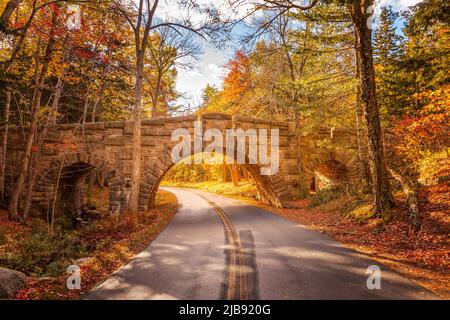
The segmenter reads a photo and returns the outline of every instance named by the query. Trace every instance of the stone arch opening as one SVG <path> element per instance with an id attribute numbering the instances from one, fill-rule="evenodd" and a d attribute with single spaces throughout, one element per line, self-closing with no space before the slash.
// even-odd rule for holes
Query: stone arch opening
<path id="1" fill-rule="evenodd" d="M 316 188 L 317 190 L 316 184 L 316 180 L 315 176 L 312 176 L 310 180 L 309 191 L 311 195 L 316 193 Z"/>
<path id="2" fill-rule="evenodd" d="M 360 167 L 357 155 L 353 150 L 335 148 L 331 149 L 322 148 L 320 151 L 313 154 L 306 155 L 306 159 L 302 163 L 302 170 L 305 186 L 311 195 L 323 189 L 332 188 L 343 185 L 347 187 L 352 185 L 352 183 L 360 178 Z"/>
<path id="3" fill-rule="evenodd" d="M 84 199 L 84 180 L 94 168 L 94 166 L 87 163 L 80 162 L 74 163 L 64 167 L 61 171 L 58 184 L 58 189 L 56 196 L 55 210 L 60 214 L 74 219 L 82 214 Z"/>
<path id="4" fill-rule="evenodd" d="M 156 193 L 163 178 L 168 171 L 175 165 L 183 161 L 181 158 L 177 163 L 173 163 L 169 149 L 167 147 L 158 158 L 153 159 L 152 163 L 146 166 L 143 171 L 142 181 L 140 186 L 139 205 L 139 210 L 144 211 L 155 206 L 155 201 Z M 282 207 L 284 204 L 283 199 L 286 199 L 290 197 L 289 191 L 287 189 L 283 180 L 278 175 L 268 176 L 261 175 L 260 170 L 260 166 L 256 164 L 249 164 L 248 158 L 246 157 L 246 164 L 242 164 L 249 173 L 256 185 L 262 199 L 266 202 L 278 207 Z M 193 152 L 185 158 L 195 156 L 195 153 Z"/>
<path id="5" fill-rule="evenodd" d="M 108 187 L 109 198 L 107 211 L 111 214 L 127 211 L 128 207 L 128 196 L 126 190 L 126 184 L 121 177 L 117 175 L 117 171 L 113 169 L 100 157 L 94 155 L 83 153 L 76 153 L 72 154 L 66 154 L 53 161 L 38 174 L 40 183 L 36 187 L 33 193 L 33 202 L 37 204 L 36 208 L 42 214 L 46 215 L 47 218 L 51 216 L 53 211 L 57 215 L 63 215 L 75 221 L 86 209 L 85 189 L 90 173 L 96 171 L 98 182 L 101 187 Z"/>
<path id="6" fill-rule="evenodd" d="M 313 193 L 325 189 L 330 189 L 335 188 L 348 183 L 349 181 L 349 171 L 347 167 L 343 163 L 339 161 L 334 159 L 330 159 L 323 162 L 318 165 L 313 171 L 313 175 L 311 179 L 311 185 L 310 192 Z"/>

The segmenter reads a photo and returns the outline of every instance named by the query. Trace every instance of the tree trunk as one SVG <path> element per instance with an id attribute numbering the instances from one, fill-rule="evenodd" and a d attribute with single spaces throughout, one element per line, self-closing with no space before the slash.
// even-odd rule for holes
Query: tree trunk
<path id="1" fill-rule="evenodd" d="M 66 72 L 65 68 L 63 68 L 59 74 L 58 77 L 54 92 L 54 95 L 52 103 L 51 112 L 51 120 L 49 123 L 57 124 L 57 116 L 59 108 L 59 103 L 63 88 L 64 82 L 63 80 Z M 65 65 L 64 64 L 66 60 L 66 45 L 70 36 L 70 35 L 69 31 L 64 38 L 63 46 L 62 51 L 63 49 L 63 55 L 61 61 L 61 65 Z"/>
<path id="2" fill-rule="evenodd" d="M 306 184 L 304 180 L 302 166 L 301 156 L 301 152 L 300 147 L 301 147 L 300 136 L 300 118 L 299 111 L 295 110 L 294 109 L 295 114 L 294 118 L 295 124 L 295 137 L 294 135 L 295 141 L 295 151 L 297 162 L 296 168 L 297 172 L 297 176 L 299 192 L 299 196 L 302 200 L 303 199 L 308 197 L 308 193 L 306 188 Z"/>
<path id="3" fill-rule="evenodd" d="M 415 226 L 420 226 L 419 215 L 419 197 L 418 192 L 419 186 L 417 181 L 413 181 L 409 179 L 399 172 L 391 168 L 388 169 L 390 173 L 395 180 L 399 182 L 402 187 L 403 191 L 407 198 L 409 218 L 410 223 Z"/>
<path id="4" fill-rule="evenodd" d="M 27 137 L 24 155 L 18 177 L 10 198 L 8 210 L 10 219 L 16 221 L 23 222 L 23 217 L 18 213 L 19 199 L 21 194 L 23 190 L 25 180 L 28 174 L 29 165 L 31 158 L 32 148 L 33 144 L 38 121 L 36 105 L 36 101 L 38 97 L 39 85 L 39 76 L 40 60 L 39 56 L 40 46 L 41 41 L 39 38 L 38 42 L 35 55 L 35 76 L 34 74 L 35 85 L 32 102 L 30 118 L 30 123 L 28 135 Z"/>
<path id="5" fill-rule="evenodd" d="M 84 99 L 84 105 L 82 119 L 82 121 L 83 127 L 86 123 L 88 110 L 89 104 L 89 86 L 86 90 L 85 96 Z"/>
<path id="6" fill-rule="evenodd" d="M 105 85 L 105 83 L 104 79 L 107 71 L 107 67 L 105 66 L 102 71 L 100 78 L 100 81 L 101 83 L 96 91 L 94 101 L 92 112 L 92 114 L 91 121 L 94 122 L 96 121 L 97 111 L 98 105 L 101 98 L 102 97 Z M 110 52 L 108 55 L 108 59 L 110 56 Z"/>
<path id="7" fill-rule="evenodd" d="M 136 78 L 135 87 L 135 103 L 133 115 L 134 124 L 133 125 L 133 133 L 132 156 L 132 169 L 131 184 L 129 204 L 129 212 L 138 213 L 139 209 L 139 198 L 141 166 L 141 116 L 142 104 L 143 82 L 143 65 L 144 55 L 141 49 L 137 56 Z"/>
<path id="8" fill-rule="evenodd" d="M 22 0 L 11 0 L 9 1 L 8 1 L 0 17 L 0 31 L 2 31 L 6 33 L 9 29 L 9 19 L 18 6 L 24 1 Z"/>
<path id="9" fill-rule="evenodd" d="M 158 115 L 158 109 L 159 99 L 161 87 L 161 77 L 163 77 L 159 74 L 158 76 L 157 83 L 155 91 L 155 96 L 153 100 L 152 113 L 152 118 L 156 118 Z"/>
<path id="10" fill-rule="evenodd" d="M 97 114 L 98 105 L 103 94 L 104 86 L 103 84 L 102 84 L 97 91 L 95 97 L 92 111 L 92 115 L 91 122 L 96 122 L 96 118 Z"/>
<path id="11" fill-rule="evenodd" d="M 242 174 L 245 180 L 248 181 L 249 181 L 248 171 L 245 166 L 242 166 Z"/>
<path id="12" fill-rule="evenodd" d="M 0 188 L 1 198 L 3 201 L 4 197 L 4 191 L 6 172 L 6 164 L 7 146 L 9 119 L 10 108 L 11 98 L 11 91 L 8 89 L 6 92 L 6 100 L 4 114 L 4 127 L 2 145 L 1 156 L 2 154 L 0 166 L 1 173 L 0 171 Z"/>
<path id="13" fill-rule="evenodd" d="M 23 222 L 23 217 L 18 212 L 19 198 L 23 190 L 25 181 L 28 176 L 32 151 L 33 151 L 33 144 L 38 124 L 38 112 L 40 108 L 42 94 L 45 81 L 51 58 L 56 40 L 55 35 L 55 29 L 57 21 L 57 14 L 53 11 L 52 22 L 49 41 L 48 41 L 44 57 L 41 71 L 37 79 L 33 96 L 30 119 L 29 131 L 26 142 L 24 156 L 15 188 L 12 193 L 9 205 L 9 214 L 11 219 Z M 39 44 L 36 50 L 36 71 L 39 67 Z"/>
<path id="14" fill-rule="evenodd" d="M 225 154 L 223 155 L 222 170 L 223 182 L 227 182 L 227 169 L 226 158 Z"/>
<path id="15" fill-rule="evenodd" d="M 33 144 L 36 130 L 37 126 L 37 117 L 35 109 L 31 115 L 31 121 L 28 135 L 25 148 L 25 152 L 18 178 L 14 189 L 12 193 L 9 205 L 9 209 L 10 219 L 18 221 L 23 221 L 22 217 L 18 214 L 18 204 L 20 195 L 23 190 L 25 180 L 28 174 L 28 171 L 31 158 Z"/>
<path id="16" fill-rule="evenodd" d="M 236 162 L 236 160 L 235 160 L 232 166 L 232 178 L 234 186 L 238 186 L 238 166 Z"/>
<path id="17" fill-rule="evenodd" d="M 297 174 L 298 194 L 299 198 L 306 198 L 309 194 L 307 191 L 306 184 L 304 180 L 301 157 L 300 142 L 300 113 L 297 109 L 299 101 L 299 93 L 297 89 L 292 89 L 290 98 L 294 106 L 295 136 L 295 151 L 297 162 L 296 168 Z M 290 51 L 291 49 L 287 42 L 287 37 L 288 35 L 285 31 L 284 27 L 282 27 L 279 33 L 284 51 L 287 59 L 290 73 L 290 80 L 294 83 L 303 77 L 303 69 L 306 62 L 306 56 L 302 52 L 300 60 L 301 60 L 299 67 L 298 72 L 295 71 L 294 63 L 292 59 Z M 309 23 L 306 23 L 302 47 L 306 48 L 309 37 L 308 33 L 309 27 Z M 285 20 L 285 25 L 288 20 Z"/>
<path id="18" fill-rule="evenodd" d="M 35 151 L 32 155 L 30 162 L 29 171 L 30 173 L 28 181 L 26 196 L 24 200 L 23 210 L 22 210 L 24 219 L 28 217 L 30 211 L 32 200 L 32 196 L 37 176 L 37 165 L 40 160 L 40 154 L 44 140 L 48 130 L 49 124 L 55 124 L 57 120 L 57 114 L 59 106 L 59 101 L 62 93 L 63 85 L 63 79 L 65 72 L 64 68 L 59 75 L 55 86 L 54 95 L 50 112 L 50 114 L 47 118 L 45 124 L 42 128 L 40 134 L 36 133 L 36 147 Z M 63 51 L 65 50 L 65 46 L 69 35 L 67 32 L 64 42 L 63 47 Z M 65 60 L 65 52 L 62 59 L 61 64 L 64 64 Z"/>
<path id="19" fill-rule="evenodd" d="M 14 62 L 19 52 L 23 45 L 29 28 L 32 22 L 37 11 L 38 10 L 34 9 L 20 32 L 20 35 L 17 43 L 15 43 L 15 38 L 14 41 L 13 48 L 9 59 L 3 63 L 4 70 L 9 70 Z M 11 15 L 19 4 L 24 1 L 20 0 L 11 0 L 7 5 L 0 19 L 0 31 L 4 31 L 6 34 L 11 33 L 11 30 L 9 30 L 9 19 Z M 18 21 L 18 16 L 16 13 L 16 24 Z M 10 6 L 8 9 L 8 4 Z M 18 10 L 15 11 L 18 13 Z"/>
<path id="20" fill-rule="evenodd" d="M 62 92 L 63 85 L 63 81 L 62 79 L 64 74 L 63 73 L 58 76 L 57 85 L 56 83 L 55 89 L 54 98 L 53 98 L 51 111 L 52 111 L 51 119 L 51 123 L 56 124 L 57 122 L 57 115 L 59 107 L 59 102 Z"/>
<path id="21" fill-rule="evenodd" d="M 29 171 L 30 173 L 28 181 L 26 197 L 25 197 L 23 209 L 23 217 L 26 218 L 28 217 L 32 201 L 32 195 L 37 176 L 37 165 L 40 160 L 40 154 L 44 140 L 48 130 L 49 125 L 55 122 L 59 101 L 61 95 L 62 87 L 62 74 L 58 78 L 57 83 L 55 87 L 55 94 L 52 103 L 52 107 L 50 111 L 50 115 L 47 119 L 40 133 L 41 134 L 36 133 L 36 147 L 35 151 L 32 155 L 30 162 Z"/>
<path id="22" fill-rule="evenodd" d="M 379 215 L 388 211 L 394 203 L 390 188 L 383 151 L 383 146 L 381 134 L 381 127 L 379 117 L 379 112 L 376 97 L 375 79 L 373 61 L 371 31 L 368 25 L 366 12 L 368 7 L 373 4 L 373 0 L 354 0 L 353 4 L 352 17 L 357 36 L 361 69 L 361 82 L 362 98 L 367 131 L 368 157 L 371 174 L 372 189 L 374 200 L 374 212 Z"/>
<path id="23" fill-rule="evenodd" d="M 370 186 L 370 179 L 369 170 L 367 162 L 367 156 L 366 151 L 367 143 L 364 143 L 363 137 L 365 136 L 362 128 L 363 124 L 363 115 L 361 93 L 361 68 L 360 61 L 361 61 L 359 52 L 358 43 L 356 35 L 355 36 L 355 62 L 356 60 L 355 77 L 357 82 L 356 85 L 356 106 L 355 104 L 356 112 L 355 111 L 356 119 L 356 132 L 358 152 L 358 159 L 360 167 L 360 178 L 362 182 L 364 190 Z"/>
<path id="24" fill-rule="evenodd" d="M 36 179 L 37 175 L 37 169 L 36 167 L 40 157 L 39 156 L 38 152 L 41 152 L 36 150 L 36 151 L 32 153 L 28 170 L 29 174 L 25 198 L 23 202 L 22 217 L 24 219 L 28 218 L 30 207 L 31 207 L 32 197 L 33 192 Z"/>

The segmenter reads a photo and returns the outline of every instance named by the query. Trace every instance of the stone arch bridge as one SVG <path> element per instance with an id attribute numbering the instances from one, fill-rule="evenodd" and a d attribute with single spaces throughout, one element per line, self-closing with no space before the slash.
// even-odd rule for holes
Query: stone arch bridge
<path id="1" fill-rule="evenodd" d="M 300 137 L 300 164 L 297 160 L 295 129 L 294 123 L 271 121 L 214 113 L 200 116 L 195 115 L 142 120 L 141 139 L 142 150 L 139 207 L 141 212 L 152 206 L 160 182 L 164 175 L 174 164 L 171 157 L 171 151 L 178 142 L 171 139 L 174 130 L 184 128 L 194 135 L 194 124 L 201 122 L 203 132 L 211 128 L 217 129 L 224 133 L 228 129 L 268 129 L 279 129 L 279 172 L 274 175 L 260 175 L 261 164 L 245 164 L 256 184 L 263 199 L 276 206 L 284 206 L 291 197 L 299 194 L 299 171 L 301 174 L 303 183 L 314 191 L 328 184 L 332 184 L 341 179 L 351 179 L 356 175 L 351 168 L 355 168 L 355 142 L 350 140 L 351 132 L 321 127 L 312 134 Z M 95 168 L 105 185 L 109 185 L 109 207 L 110 213 L 126 212 L 128 208 L 129 187 L 132 165 L 132 121 L 116 121 L 79 124 L 65 124 L 53 125 L 48 129 L 41 152 L 41 157 L 36 170 L 36 182 L 33 193 L 33 209 L 37 212 L 47 212 L 56 206 L 65 208 L 73 212 L 80 212 L 83 204 L 83 182 L 91 170 Z M 25 138 L 23 130 L 18 128 L 9 128 L 6 162 L 6 191 L 10 190 L 16 178 L 24 154 Z M 211 142 L 203 142 L 203 148 Z M 335 170 L 334 164 L 338 164 L 339 170 Z"/>

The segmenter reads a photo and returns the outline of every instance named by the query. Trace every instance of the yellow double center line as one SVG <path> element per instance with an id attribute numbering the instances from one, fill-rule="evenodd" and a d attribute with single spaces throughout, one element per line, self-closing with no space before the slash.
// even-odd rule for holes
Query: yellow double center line
<path id="1" fill-rule="evenodd" d="M 229 261 L 227 267 L 227 273 L 226 300 L 232 300 L 238 299 L 243 300 L 248 300 L 247 276 L 246 273 L 245 256 L 239 236 L 233 224 L 225 212 L 214 202 L 202 196 L 201 197 L 206 200 L 210 206 L 212 206 L 220 218 L 224 226 L 226 235 L 229 241 Z"/>

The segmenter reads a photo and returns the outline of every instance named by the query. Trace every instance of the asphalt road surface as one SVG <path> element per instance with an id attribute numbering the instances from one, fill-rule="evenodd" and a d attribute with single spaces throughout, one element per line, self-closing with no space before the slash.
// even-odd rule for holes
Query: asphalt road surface
<path id="1" fill-rule="evenodd" d="M 151 245 L 130 263 L 112 275 L 104 282 L 83 297 L 87 299 L 278 299 L 431 299 L 436 298 L 430 292 L 395 272 L 322 234 L 260 209 L 235 200 L 197 190 L 173 188 L 162 188 L 175 194 L 181 206 L 173 220 Z M 381 289 L 369 289 L 367 285 L 368 278 L 372 275 L 369 284 L 376 286 L 375 273 L 366 273 L 369 266 L 379 266 Z"/>

